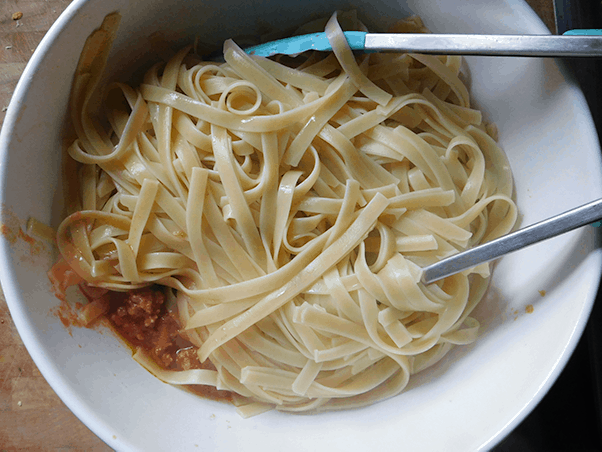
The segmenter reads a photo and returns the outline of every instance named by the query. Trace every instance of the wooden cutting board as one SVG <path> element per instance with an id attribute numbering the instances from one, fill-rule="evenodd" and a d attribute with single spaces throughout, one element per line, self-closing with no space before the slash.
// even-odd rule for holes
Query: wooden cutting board
<path id="1" fill-rule="evenodd" d="M 11 319 L 3 294 L 0 289 L 0 451 L 81 451 L 104 452 L 111 450 L 76 418 L 62 402 L 43 378 L 25 348 Z M 42 38 L 71 0 L 0 0 L 0 109 L 0 126 L 4 119 L 6 110 L 17 82 L 29 59 Z M 551 30 L 555 31 L 553 0 L 527 0 Z"/>

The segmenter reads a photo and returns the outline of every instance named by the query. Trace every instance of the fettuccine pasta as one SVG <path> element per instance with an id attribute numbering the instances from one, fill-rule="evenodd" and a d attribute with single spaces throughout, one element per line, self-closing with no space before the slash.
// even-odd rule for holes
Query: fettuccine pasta
<path id="1" fill-rule="evenodd" d="M 76 137 L 67 152 L 80 169 L 79 180 L 70 197 L 71 212 L 58 228 L 58 243 L 62 258 L 90 286 L 125 292 L 154 284 L 166 287 L 175 303 L 183 333 L 194 346 L 200 362 L 211 361 L 211 369 L 165 370 L 139 351 L 134 358 L 160 379 L 171 384 L 207 384 L 236 394 L 239 413 L 247 417 L 273 408 L 291 412 L 345 409 L 365 405 L 401 393 L 412 375 L 439 361 L 453 346 L 475 341 L 480 323 L 470 315 L 487 288 L 491 268 L 485 264 L 426 287 L 420 282 L 421 268 L 460 251 L 510 232 L 517 218 L 510 167 L 479 112 L 471 107 L 468 90 L 460 78 L 461 57 L 406 54 L 353 54 L 344 37 L 341 24 L 350 29 L 365 29 L 352 13 L 333 15 L 324 27 L 335 52 L 305 54 L 286 62 L 248 55 L 231 40 L 224 42 L 223 63 L 200 60 L 188 46 L 166 63 L 153 65 L 138 88 L 115 82 L 104 89 L 102 116 L 92 106 L 110 46 L 86 46 L 76 75 L 70 108 Z M 417 17 L 398 24 L 396 31 L 427 32 Z M 108 17 L 101 31 L 109 42 L 116 27 L 116 16 Z"/>

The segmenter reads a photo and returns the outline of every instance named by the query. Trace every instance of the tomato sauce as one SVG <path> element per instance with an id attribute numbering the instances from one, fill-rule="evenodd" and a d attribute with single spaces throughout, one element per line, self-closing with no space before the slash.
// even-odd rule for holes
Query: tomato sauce
<path id="1" fill-rule="evenodd" d="M 176 315 L 167 309 L 165 301 L 165 289 L 159 286 L 151 286 L 145 288 L 124 292 L 108 292 L 102 296 L 109 298 L 109 308 L 105 316 L 112 327 L 130 346 L 142 348 L 156 363 L 164 369 L 178 371 L 193 369 L 205 369 L 216 370 L 209 360 L 203 363 L 199 361 L 196 347 L 181 335 L 182 330 Z M 231 395 L 229 391 L 218 390 L 212 386 L 198 385 L 186 385 L 185 387 L 196 394 L 215 400 L 231 401 Z"/>
<path id="2" fill-rule="evenodd" d="M 157 285 L 121 292 L 111 291 L 89 285 L 78 275 L 66 261 L 60 259 L 48 273 L 53 292 L 62 302 L 56 313 L 65 327 L 91 327 L 97 324 L 96 319 L 104 318 L 112 329 L 133 349 L 141 348 L 156 364 L 166 370 L 181 371 L 193 369 L 201 369 L 216 370 L 208 359 L 203 363 L 199 362 L 196 346 L 187 340 L 176 314 L 168 309 L 166 303 L 166 291 L 171 289 Z M 217 390 L 214 386 L 202 385 L 184 385 L 182 386 L 198 395 L 216 400 L 231 401 L 232 395 L 230 391 Z M 72 309 L 66 299 L 66 289 L 72 286 L 78 286 L 81 292 L 88 300 L 87 306 L 76 304 L 76 310 Z"/>

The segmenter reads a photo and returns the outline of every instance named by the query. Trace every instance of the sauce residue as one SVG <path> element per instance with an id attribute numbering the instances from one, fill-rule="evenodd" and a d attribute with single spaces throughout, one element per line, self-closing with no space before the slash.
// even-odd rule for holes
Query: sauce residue
<path id="1" fill-rule="evenodd" d="M 29 251 L 31 257 L 36 257 L 48 252 L 49 248 L 48 244 L 41 241 L 26 233 L 21 227 L 21 222 L 13 212 L 3 204 L 0 209 L 0 215 L 3 219 L 0 223 L 0 233 L 12 246 L 20 242 L 27 244 Z"/>
<path id="2" fill-rule="evenodd" d="M 82 283 L 78 286 L 91 304 L 102 305 L 104 313 L 102 317 L 114 332 L 132 349 L 140 348 L 157 364 L 165 370 L 181 371 L 193 369 L 204 369 L 215 370 L 213 364 L 208 360 L 203 363 L 199 361 L 196 346 L 186 339 L 176 314 L 167 309 L 164 290 L 169 290 L 156 285 L 124 292 L 106 291 Z M 182 385 L 186 389 L 203 397 L 221 401 L 232 401 L 232 395 L 229 391 L 219 390 L 212 386 L 200 385 Z M 78 312 L 87 307 L 80 304 L 74 310 L 63 300 L 57 312 L 62 323 L 67 327 L 84 325 Z M 85 327 L 94 327 L 99 322 L 93 322 Z"/>

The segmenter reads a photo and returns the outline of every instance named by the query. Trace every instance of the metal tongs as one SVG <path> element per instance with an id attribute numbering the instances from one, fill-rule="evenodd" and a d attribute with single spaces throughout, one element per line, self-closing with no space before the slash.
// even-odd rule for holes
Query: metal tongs
<path id="1" fill-rule="evenodd" d="M 602 218 L 602 198 L 532 225 L 508 234 L 499 238 L 443 259 L 436 263 L 423 268 L 421 281 L 425 284 L 430 284 L 446 277 L 476 266 L 481 263 L 488 262 L 511 252 L 518 250 L 547 239 L 552 238 L 588 224 L 598 227 Z"/>
<path id="2" fill-rule="evenodd" d="M 347 41 L 352 50 L 371 52 L 401 52 L 408 53 L 527 57 L 602 57 L 602 30 L 598 29 L 568 30 L 564 35 L 489 35 L 467 34 L 401 34 L 354 32 L 344 32 Z M 565 233 L 577 228 L 602 219 L 602 199 L 601 199 L 516 231 L 494 240 L 444 259 L 423 269 L 421 282 L 429 284 L 439 280 L 539 242 Z M 325 32 L 321 32 L 281 39 L 245 49 L 248 54 L 269 57 L 277 54 L 296 55 L 309 50 L 333 51 Z"/>
<path id="3" fill-rule="evenodd" d="M 598 29 L 569 30 L 561 36 L 553 35 L 489 35 L 471 34 L 373 33 L 351 31 L 343 32 L 352 50 L 371 52 L 396 52 L 429 54 L 536 57 L 602 57 L 602 30 Z M 296 55 L 309 50 L 333 51 L 325 33 L 321 32 L 291 37 L 266 43 L 245 49 L 248 54 L 266 57 L 278 54 Z"/>

